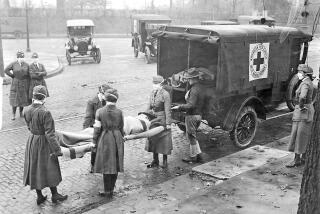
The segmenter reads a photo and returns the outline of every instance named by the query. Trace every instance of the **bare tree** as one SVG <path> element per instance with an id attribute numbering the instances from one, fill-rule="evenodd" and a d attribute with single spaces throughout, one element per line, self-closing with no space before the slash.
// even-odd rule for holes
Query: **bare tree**
<path id="1" fill-rule="evenodd" d="M 314 214 L 319 213 L 320 207 L 320 202 L 319 204 L 320 198 L 320 141 L 319 143 L 320 137 L 320 84 L 318 85 L 317 96 L 315 106 L 315 112 L 313 124 L 312 129 L 312 135 L 309 143 L 307 148 L 306 155 L 307 158 L 304 169 L 300 192 L 300 196 L 298 210 L 297 214 Z"/>

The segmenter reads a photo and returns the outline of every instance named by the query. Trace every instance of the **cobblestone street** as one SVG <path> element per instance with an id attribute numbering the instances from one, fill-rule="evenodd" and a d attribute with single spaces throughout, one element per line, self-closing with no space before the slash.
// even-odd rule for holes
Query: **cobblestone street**
<path id="1" fill-rule="evenodd" d="M 96 94 L 98 85 L 106 82 L 119 91 L 119 98 L 118 107 L 123 110 L 124 114 L 134 116 L 139 112 L 145 110 L 149 93 L 152 88 L 152 76 L 156 75 L 156 64 L 145 64 L 143 56 L 134 59 L 130 38 L 122 39 L 96 39 L 101 48 L 102 56 L 101 64 L 75 62 L 69 67 L 64 59 L 65 68 L 63 73 L 46 80 L 50 95 L 45 104 L 52 114 L 56 122 L 56 129 L 67 131 L 78 131 L 82 129 L 83 118 L 87 100 Z M 102 175 L 89 173 L 90 153 L 86 154 L 83 158 L 68 160 L 60 158 L 63 180 L 57 189 L 64 194 L 69 194 L 69 199 L 58 205 L 51 203 L 51 194 L 48 188 L 43 192 L 48 196 L 48 200 L 41 206 L 36 206 L 36 193 L 23 186 L 22 181 L 25 145 L 28 137 L 28 131 L 22 118 L 11 121 L 11 110 L 8 97 L 10 85 L 4 85 L 3 128 L 0 132 L 0 214 L 23 213 L 79 213 L 109 202 L 98 196 L 98 191 L 102 189 Z M 184 164 L 181 159 L 190 150 L 183 132 L 173 125 L 173 152 L 168 161 L 169 165 L 168 169 L 159 168 L 147 169 L 146 164 L 151 161 L 152 155 L 144 151 L 145 140 L 135 140 L 125 142 L 125 172 L 119 176 L 116 186 L 116 194 L 114 200 L 135 192 L 144 187 L 161 183 L 175 177 L 188 173 L 194 165 Z M 290 133 L 291 125 L 291 114 L 282 118 L 266 122 L 260 125 L 254 144 L 264 144 L 286 136 Z M 209 142 L 208 137 L 201 135 L 201 147 L 206 154 L 206 162 L 240 150 L 233 146 L 226 133 L 219 133 L 218 139 L 222 145 L 218 146 Z M 64 52 L 64 39 L 41 40 L 31 40 L 32 50 L 39 52 L 46 51 L 44 47 L 51 47 L 53 57 L 59 56 L 63 58 Z M 25 40 L 4 40 L 3 43 L 5 55 L 15 54 L 10 50 L 16 50 Z M 311 46 L 314 57 L 318 57 L 319 40 L 316 47 Z M 318 66 L 315 58 L 311 58 L 310 62 Z M 11 60 L 5 60 L 6 64 Z"/>

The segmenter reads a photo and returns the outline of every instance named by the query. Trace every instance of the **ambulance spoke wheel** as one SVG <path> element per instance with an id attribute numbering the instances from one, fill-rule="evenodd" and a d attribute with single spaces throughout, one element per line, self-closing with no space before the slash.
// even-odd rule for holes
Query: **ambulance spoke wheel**
<path id="1" fill-rule="evenodd" d="M 292 111 L 293 111 L 295 107 L 295 103 L 294 101 L 296 93 L 295 93 L 300 84 L 300 82 L 296 73 L 290 80 L 288 86 L 287 85 L 286 98 L 286 102 L 287 106 L 291 112 Z"/>
<path id="2" fill-rule="evenodd" d="M 258 124 L 257 115 L 253 107 L 249 106 L 244 106 L 246 107 L 243 107 L 237 118 L 233 129 L 230 133 L 230 138 L 233 142 L 235 146 L 242 149 L 248 147 L 251 143 L 255 135 L 257 128 Z"/>

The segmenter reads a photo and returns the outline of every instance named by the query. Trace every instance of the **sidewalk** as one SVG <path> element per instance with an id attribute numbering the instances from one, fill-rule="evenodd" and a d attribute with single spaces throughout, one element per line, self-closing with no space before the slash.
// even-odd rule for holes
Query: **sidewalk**
<path id="1" fill-rule="evenodd" d="M 173 213 L 193 214 L 196 213 L 206 214 L 204 213 L 245 214 L 285 214 L 296 213 L 299 197 L 299 193 L 302 176 L 302 167 L 290 169 L 286 168 L 285 164 L 292 160 L 293 156 L 291 153 L 281 150 L 285 148 L 289 138 L 287 137 L 280 140 L 264 146 L 256 146 L 233 154 L 197 167 L 193 168 L 193 173 L 177 177 L 161 184 L 147 188 L 129 196 L 126 198 L 113 200 L 109 203 L 87 212 L 87 214 L 118 213 L 146 213 L 150 214 Z M 216 165 L 225 166 L 225 174 L 221 177 L 220 168 Z M 211 173 L 207 173 L 202 169 L 211 170 Z M 262 154 L 261 158 L 252 154 Z M 233 171 L 230 167 L 233 160 Z"/>

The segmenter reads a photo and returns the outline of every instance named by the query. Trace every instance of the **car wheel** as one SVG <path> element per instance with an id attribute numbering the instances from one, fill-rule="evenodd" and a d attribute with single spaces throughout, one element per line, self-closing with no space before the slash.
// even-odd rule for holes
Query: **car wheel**
<path id="1" fill-rule="evenodd" d="M 181 131 L 186 132 L 186 126 L 183 124 L 177 124 L 178 127 Z"/>
<path id="2" fill-rule="evenodd" d="M 290 80 L 288 86 L 287 85 L 286 98 L 286 102 L 287 106 L 291 112 L 292 111 L 293 111 L 295 107 L 294 99 L 296 94 L 297 93 L 295 93 L 300 84 L 300 82 L 296 73 Z"/>
<path id="3" fill-rule="evenodd" d="M 241 110 L 237 118 L 233 129 L 230 133 L 230 138 L 233 142 L 235 146 L 241 149 L 243 149 L 249 146 L 255 136 L 258 124 L 257 115 L 253 107 L 249 106 L 244 106 Z"/>
<path id="4" fill-rule="evenodd" d="M 96 63 L 100 63 L 101 61 L 101 53 L 100 49 L 97 49 L 95 54 L 94 59 Z"/>
<path id="5" fill-rule="evenodd" d="M 71 56 L 69 51 L 66 51 L 66 58 L 68 62 L 68 65 L 71 65 Z"/>
<path id="6" fill-rule="evenodd" d="M 150 64 L 151 62 L 151 54 L 150 49 L 151 48 L 147 47 L 145 49 L 145 60 L 147 64 Z"/>

